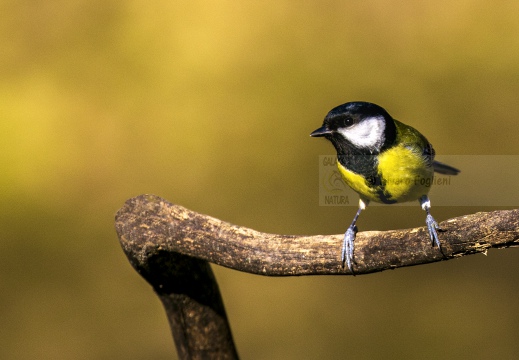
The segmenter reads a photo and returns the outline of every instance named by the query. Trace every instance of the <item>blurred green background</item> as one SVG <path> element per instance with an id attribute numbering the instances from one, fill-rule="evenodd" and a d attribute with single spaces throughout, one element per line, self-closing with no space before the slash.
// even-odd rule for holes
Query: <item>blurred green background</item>
<path id="1" fill-rule="evenodd" d="M 127 198 L 150 192 L 199 212 L 262 231 L 289 234 L 341 233 L 351 221 L 355 207 L 318 207 L 318 155 L 334 154 L 330 143 L 308 137 L 332 107 L 353 100 L 373 101 L 385 107 L 393 116 L 421 130 L 435 146 L 440 161 L 442 154 L 477 155 L 517 154 L 517 114 L 519 110 L 519 1 L 493 3 L 481 0 L 421 2 L 397 1 L 265 1 L 261 2 L 205 1 L 21 1 L 0 2 L 0 205 L 0 359 L 173 359 L 177 355 L 161 304 L 149 286 L 133 270 L 122 253 L 114 229 L 114 215 Z M 514 358 L 519 350 L 518 265 L 516 248 L 446 262 L 358 277 L 263 278 L 214 266 L 229 316 L 238 350 L 243 359 L 387 358 Z M 492 186 L 501 173 L 489 173 L 474 164 L 453 163 L 462 170 L 456 195 L 459 206 L 432 207 L 436 220 L 504 207 L 478 205 L 478 195 L 516 193 L 515 177 L 505 186 Z M 361 231 L 423 226 L 425 213 L 417 206 L 372 207 L 358 221 Z M 462 178 L 470 172 L 486 174 L 480 178 Z M 503 162 L 502 168 L 517 168 L 517 163 Z"/>

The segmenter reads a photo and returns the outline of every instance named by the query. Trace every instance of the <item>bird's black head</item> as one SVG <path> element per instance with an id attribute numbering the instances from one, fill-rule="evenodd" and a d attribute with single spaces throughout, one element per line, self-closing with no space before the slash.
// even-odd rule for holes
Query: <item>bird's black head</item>
<path id="1" fill-rule="evenodd" d="M 396 128 L 393 118 L 389 115 L 385 109 L 375 104 L 367 102 L 350 102 L 336 107 L 329 112 L 325 118 L 322 127 L 309 134 L 314 137 L 324 137 L 332 142 L 338 153 L 353 152 L 377 154 L 389 147 L 394 143 L 396 136 Z"/>

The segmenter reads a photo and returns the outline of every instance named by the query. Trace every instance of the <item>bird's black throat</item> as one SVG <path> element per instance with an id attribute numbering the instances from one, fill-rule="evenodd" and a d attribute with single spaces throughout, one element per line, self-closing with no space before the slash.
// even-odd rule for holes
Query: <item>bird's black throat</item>
<path id="1" fill-rule="evenodd" d="M 330 140 L 336 149 L 338 162 L 347 169 L 362 176 L 373 186 L 378 186 L 382 185 L 378 171 L 378 153 L 373 154 L 366 150 L 364 151 L 354 147 L 350 144 L 342 139 L 337 139 L 331 138 Z"/>

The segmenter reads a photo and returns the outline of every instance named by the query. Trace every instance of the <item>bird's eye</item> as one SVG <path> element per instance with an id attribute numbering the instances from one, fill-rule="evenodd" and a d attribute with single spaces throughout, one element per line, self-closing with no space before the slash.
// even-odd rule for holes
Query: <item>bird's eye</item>
<path id="1" fill-rule="evenodd" d="M 352 126 L 354 124 L 354 120 L 350 117 L 348 116 L 344 116 L 339 119 L 338 120 L 337 127 L 339 128 L 343 128 Z"/>

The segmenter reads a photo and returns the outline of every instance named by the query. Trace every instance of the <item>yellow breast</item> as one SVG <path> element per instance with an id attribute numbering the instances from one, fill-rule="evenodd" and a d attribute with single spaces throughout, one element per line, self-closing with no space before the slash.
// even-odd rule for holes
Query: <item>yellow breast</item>
<path id="1" fill-rule="evenodd" d="M 380 154 L 378 158 L 378 176 L 381 178 L 379 184 L 372 185 L 361 175 L 353 172 L 347 169 L 338 162 L 338 167 L 341 174 L 346 183 L 363 198 L 371 201 L 388 203 L 413 201 L 417 200 L 422 196 L 428 194 L 434 175 L 433 168 L 426 163 L 421 155 L 404 146 L 396 146 Z"/>

